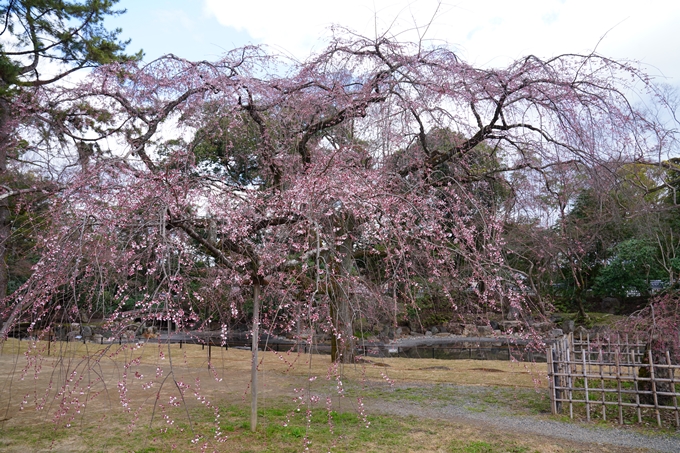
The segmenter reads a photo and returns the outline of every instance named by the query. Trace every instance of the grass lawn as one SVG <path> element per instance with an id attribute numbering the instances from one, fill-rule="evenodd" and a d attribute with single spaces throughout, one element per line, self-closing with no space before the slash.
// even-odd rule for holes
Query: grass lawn
<path id="1" fill-rule="evenodd" d="M 577 444 L 537 436 L 499 431 L 489 426 L 464 420 L 429 418 L 415 411 L 409 415 L 391 417 L 369 409 L 376 402 L 431 404 L 468 404 L 471 394 L 460 389 L 473 389 L 476 409 L 507 414 L 540 414 L 550 408 L 545 396 L 545 364 L 517 363 L 495 361 L 412 359 L 377 359 L 372 363 L 332 367 L 327 356 L 268 352 L 260 354 L 258 430 L 250 431 L 250 353 L 244 350 L 212 348 L 210 368 L 206 349 L 193 345 L 102 345 L 53 342 L 48 357 L 45 344 L 11 340 L 4 343 L 0 352 L 0 452 L 200 452 L 204 451 L 235 452 L 357 452 L 413 451 L 430 452 L 586 452 Z"/>

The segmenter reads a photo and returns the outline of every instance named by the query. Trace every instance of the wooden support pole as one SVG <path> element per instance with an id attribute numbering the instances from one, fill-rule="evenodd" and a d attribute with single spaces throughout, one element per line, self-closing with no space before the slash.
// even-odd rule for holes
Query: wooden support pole
<path id="1" fill-rule="evenodd" d="M 259 334 L 260 296 L 260 284 L 256 282 L 253 286 L 253 315 L 252 338 L 252 353 L 251 376 L 251 431 L 255 433 L 257 426 L 257 405 L 258 385 L 257 381 L 258 351 Z"/>

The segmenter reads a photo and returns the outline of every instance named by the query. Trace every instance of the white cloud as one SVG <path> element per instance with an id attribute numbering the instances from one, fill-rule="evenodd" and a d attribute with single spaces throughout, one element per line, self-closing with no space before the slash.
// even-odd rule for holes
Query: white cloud
<path id="1" fill-rule="evenodd" d="M 245 2 L 241 0 L 204 0 L 205 10 L 216 17 L 220 24 L 248 32 L 255 39 L 305 59 L 311 52 L 321 50 L 330 34 L 329 27 L 334 24 L 345 26 L 369 37 L 389 31 L 403 40 L 417 40 L 426 25 L 430 24 L 425 37 L 437 41 L 445 41 L 457 48 L 463 58 L 479 65 L 501 65 L 529 53 L 547 57 L 567 52 L 591 52 L 603 36 L 607 35 L 598 47 L 598 52 L 618 58 L 638 59 L 657 68 L 680 84 L 680 61 L 677 57 L 677 26 L 680 22 L 680 2 L 656 0 L 641 2 L 637 0 L 462 0 L 452 3 L 429 0 L 375 0 L 371 2 L 352 0 L 341 2 L 302 0 L 287 1 L 267 0 Z M 419 25 L 421 30 L 415 30 L 413 25 Z"/>

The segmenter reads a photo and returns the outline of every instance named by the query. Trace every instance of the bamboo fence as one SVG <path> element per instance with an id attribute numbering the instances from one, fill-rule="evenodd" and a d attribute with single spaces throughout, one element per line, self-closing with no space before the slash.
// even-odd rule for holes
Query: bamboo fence
<path id="1" fill-rule="evenodd" d="M 672 363 L 669 351 L 653 352 L 648 347 L 649 339 L 614 334 L 606 338 L 583 336 L 575 338 L 571 333 L 555 342 L 547 351 L 547 360 L 552 413 L 557 415 L 568 405 L 570 418 L 574 418 L 574 408 L 584 408 L 588 420 L 597 413 L 602 419 L 607 420 L 607 406 L 612 406 L 620 424 L 624 424 L 624 411 L 628 420 L 631 416 L 641 423 L 646 416 L 654 416 L 658 425 L 662 427 L 662 420 L 668 424 L 674 418 L 674 425 L 680 429 L 680 409 L 678 405 L 680 398 L 680 365 Z"/>

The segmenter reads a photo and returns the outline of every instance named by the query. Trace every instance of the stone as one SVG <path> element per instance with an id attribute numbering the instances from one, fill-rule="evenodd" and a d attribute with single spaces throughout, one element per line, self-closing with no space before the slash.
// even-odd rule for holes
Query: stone
<path id="1" fill-rule="evenodd" d="M 477 326 L 477 330 L 479 335 L 482 336 L 490 336 L 494 333 L 492 327 L 488 326 L 484 325 L 486 326 Z"/>
<path id="2" fill-rule="evenodd" d="M 67 329 L 62 325 L 58 325 L 55 329 L 54 331 L 55 337 L 58 341 L 65 341 L 67 338 Z"/>
<path id="3" fill-rule="evenodd" d="M 395 337 L 396 329 L 392 326 L 385 325 L 380 332 L 379 337 L 385 339 L 394 339 Z"/>
<path id="4" fill-rule="evenodd" d="M 450 333 L 446 332 L 441 332 L 434 335 L 437 337 L 451 337 L 452 335 Z"/>
<path id="5" fill-rule="evenodd" d="M 547 332 L 553 329 L 554 328 L 554 324 L 550 322 L 537 322 L 532 324 L 532 327 L 536 330 L 540 332 Z"/>
<path id="6" fill-rule="evenodd" d="M 435 335 L 440 332 L 438 328 L 436 326 L 432 326 L 430 330 L 433 335 Z"/>
<path id="7" fill-rule="evenodd" d="M 579 335 L 585 338 L 588 334 L 588 330 L 583 326 L 577 326 L 574 331 L 575 336 L 578 337 Z"/>
<path id="8" fill-rule="evenodd" d="M 425 332 L 425 336 L 432 336 L 433 334 L 433 332 L 429 330 L 428 330 Z"/>
<path id="9" fill-rule="evenodd" d="M 462 335 L 468 337 L 475 336 L 479 335 L 478 334 L 477 326 L 469 324 L 464 326 L 463 330 Z"/>
<path id="10" fill-rule="evenodd" d="M 559 329 L 554 329 L 550 331 L 550 336 L 554 338 L 558 338 L 563 336 L 564 334 L 562 330 L 562 329 L 557 328 Z"/>
<path id="11" fill-rule="evenodd" d="M 510 331 L 511 329 L 514 333 L 520 329 L 522 323 L 519 321 L 504 321 L 500 323 L 501 329 L 506 332 Z"/>
<path id="12" fill-rule="evenodd" d="M 460 324 L 456 323 L 450 323 L 447 328 L 448 332 L 453 334 L 456 335 L 462 335 L 464 330 L 464 326 Z"/>
<path id="13" fill-rule="evenodd" d="M 85 338 L 91 338 L 92 336 L 92 330 L 90 326 L 82 326 L 81 331 L 81 335 Z"/>
<path id="14" fill-rule="evenodd" d="M 498 330 L 500 326 L 499 323 L 493 320 L 492 319 L 489 323 L 492 329 L 494 330 Z"/>
<path id="15" fill-rule="evenodd" d="M 561 324 L 560 326 L 563 332 L 566 334 L 573 332 L 575 328 L 575 324 L 573 320 L 569 319 L 565 319 Z"/>
<path id="16" fill-rule="evenodd" d="M 397 336 L 406 336 L 410 334 L 411 333 L 411 329 L 407 326 L 401 326 L 397 328 L 395 333 L 396 333 Z"/>
<path id="17" fill-rule="evenodd" d="M 100 334 L 93 334 L 91 338 L 91 341 L 94 343 L 98 344 L 102 343 L 103 339 L 103 336 Z"/>
<path id="18" fill-rule="evenodd" d="M 102 329 L 99 333 L 105 338 L 114 337 L 114 334 L 112 330 L 104 329 Z"/>

